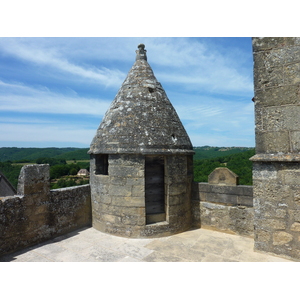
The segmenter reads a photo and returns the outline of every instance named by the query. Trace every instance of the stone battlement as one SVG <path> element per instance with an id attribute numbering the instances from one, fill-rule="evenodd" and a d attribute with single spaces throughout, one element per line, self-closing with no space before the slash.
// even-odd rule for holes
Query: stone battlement
<path id="1" fill-rule="evenodd" d="M 41 242 L 72 231 L 82 227 L 91 225 L 91 215 L 90 186 L 86 185 L 54 190 L 50 190 L 49 165 L 28 165 L 23 167 L 20 173 L 18 187 L 18 195 L 6 197 L 0 199 L 0 255 L 18 250 Z"/>
<path id="2" fill-rule="evenodd" d="M 50 190 L 49 165 L 28 165 L 23 167 L 20 173 L 18 187 L 18 195 L 0 198 L 0 255 L 5 254 L 28 247 L 86 226 L 92 226 L 91 205 L 91 193 L 89 184 L 81 186 Z M 253 236 L 252 186 L 239 186 L 213 185 L 205 183 L 193 183 L 192 218 L 194 227 L 201 227 L 248 236 Z"/>

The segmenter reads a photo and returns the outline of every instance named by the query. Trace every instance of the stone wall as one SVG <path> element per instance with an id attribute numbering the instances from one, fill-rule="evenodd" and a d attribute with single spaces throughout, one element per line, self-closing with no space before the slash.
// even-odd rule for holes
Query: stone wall
<path id="1" fill-rule="evenodd" d="M 194 183 L 193 188 L 192 208 L 193 220 L 193 226 L 226 232 L 239 235 L 253 237 L 253 218 L 254 214 L 253 209 L 253 190 L 252 186 L 229 186 L 216 184 L 202 183 Z"/>
<path id="2" fill-rule="evenodd" d="M 300 207 L 299 203 L 300 187 L 300 157 L 299 153 L 300 147 L 300 125 L 299 121 L 300 107 L 300 38 L 286 37 L 276 37 L 272 38 L 253 38 L 255 107 L 256 141 L 256 154 L 253 158 L 253 178 L 255 219 L 255 249 L 300 260 Z"/>
<path id="3" fill-rule="evenodd" d="M 103 232 L 116 235 L 136 238 L 165 236 L 186 230 L 191 227 L 191 197 L 192 175 L 192 157 L 183 155 L 164 155 L 165 169 L 164 179 L 165 203 L 164 219 L 154 220 L 157 217 L 161 218 L 161 214 L 155 214 L 154 213 L 153 224 L 147 223 L 148 216 L 146 212 L 145 197 L 145 156 L 137 154 L 110 154 L 108 157 L 108 170 L 107 175 L 97 174 L 96 158 L 92 154 L 90 164 L 91 174 L 90 185 L 91 183 L 92 211 L 93 227 Z"/>
<path id="4" fill-rule="evenodd" d="M 28 165 L 23 167 L 20 173 L 18 187 L 18 195 L 7 197 L 0 199 L 0 255 L 15 251 L 77 229 L 82 227 L 91 225 L 90 190 L 89 185 L 66 188 L 55 190 L 50 190 L 49 165 Z"/>
<path id="5" fill-rule="evenodd" d="M 300 171 L 298 162 L 283 164 L 279 162 L 255 162 L 255 166 L 253 174 L 254 180 L 254 191 L 255 196 L 254 200 L 255 214 L 255 249 L 257 250 L 275 253 L 277 255 L 290 257 L 300 259 L 300 191 L 299 187 L 300 181 Z"/>

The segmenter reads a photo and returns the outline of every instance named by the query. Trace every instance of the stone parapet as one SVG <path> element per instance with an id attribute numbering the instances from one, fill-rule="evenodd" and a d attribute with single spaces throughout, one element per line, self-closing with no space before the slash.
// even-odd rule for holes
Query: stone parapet
<path id="1" fill-rule="evenodd" d="M 206 183 L 195 183 L 193 185 L 192 208 L 193 226 L 216 230 L 234 234 L 253 237 L 253 187 L 251 186 L 234 186 L 214 185 Z"/>
<path id="2" fill-rule="evenodd" d="M 0 200 L 0 255 L 15 251 L 44 241 L 49 239 L 86 226 L 91 226 L 90 185 L 79 186 L 55 190 L 50 190 L 49 165 L 29 165 L 23 167 L 20 173 L 18 191 L 22 195 L 18 195 L 2 198 Z"/>

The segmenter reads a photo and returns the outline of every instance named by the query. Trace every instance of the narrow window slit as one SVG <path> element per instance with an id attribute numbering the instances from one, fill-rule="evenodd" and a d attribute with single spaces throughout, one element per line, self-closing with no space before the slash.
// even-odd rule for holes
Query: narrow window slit
<path id="1" fill-rule="evenodd" d="M 95 155 L 95 174 L 98 175 L 108 175 L 108 154 L 99 154 Z"/>

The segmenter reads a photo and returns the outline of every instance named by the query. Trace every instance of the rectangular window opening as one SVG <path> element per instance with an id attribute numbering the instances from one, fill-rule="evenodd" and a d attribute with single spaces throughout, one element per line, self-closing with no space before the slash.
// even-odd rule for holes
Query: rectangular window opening
<path id="1" fill-rule="evenodd" d="M 98 175 L 108 175 L 108 154 L 99 154 L 95 155 L 95 174 Z"/>

